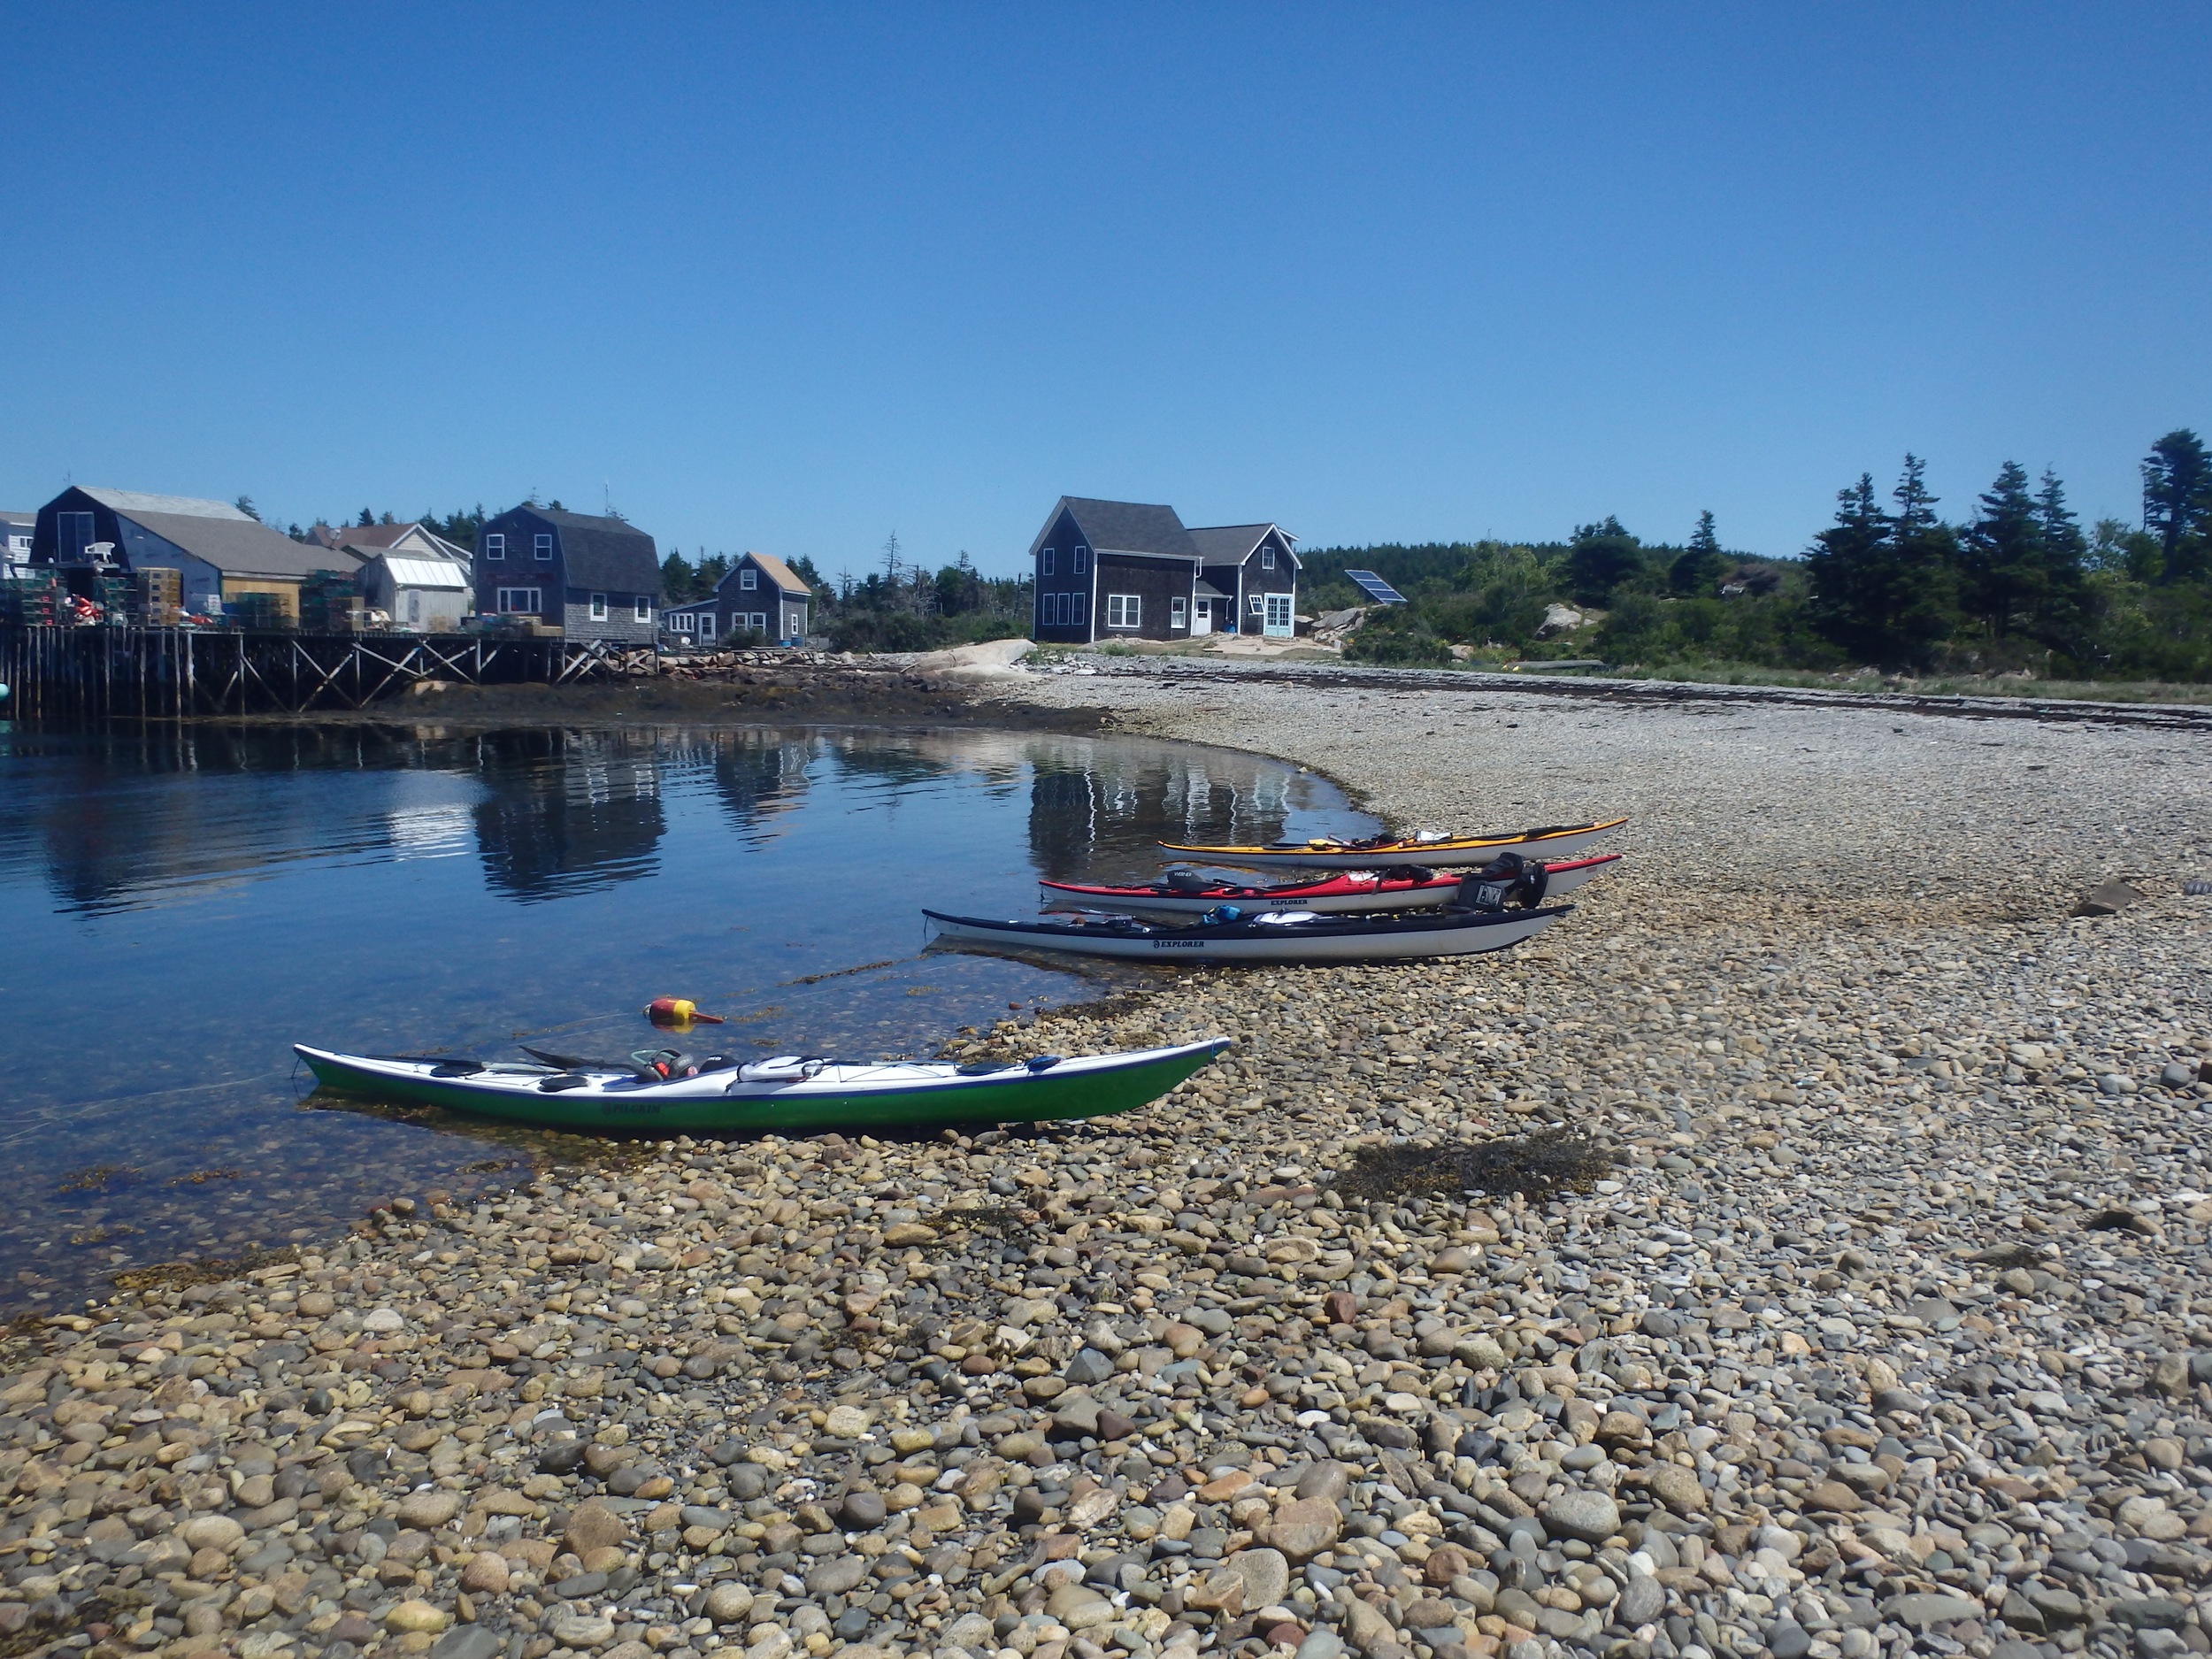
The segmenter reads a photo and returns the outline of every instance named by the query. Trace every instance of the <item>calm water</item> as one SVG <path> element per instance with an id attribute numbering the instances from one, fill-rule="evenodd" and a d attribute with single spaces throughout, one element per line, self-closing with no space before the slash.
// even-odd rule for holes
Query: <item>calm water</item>
<path id="1" fill-rule="evenodd" d="M 887 733 L 834 729 L 526 731 L 457 737 L 334 730 L 204 730 L 57 734 L 0 726 L 0 1055 L 8 1065 L 0 1132 L 21 1199 L 0 1210 L 0 1309 L 58 1305 L 100 1289 L 117 1267 L 319 1236 L 394 1194 L 513 1179 L 522 1165 L 594 1155 L 595 1143 L 491 1127 L 431 1112 L 402 1118 L 306 1102 L 288 1045 L 300 1040 L 365 1051 L 511 1052 L 518 1038 L 580 1053 L 620 1053 L 657 1041 L 638 1011 L 655 995 L 687 995 L 732 1020 L 687 1040 L 733 1050 L 907 1054 L 1009 1011 L 1097 994 L 1087 979 L 1005 958 L 922 950 L 921 906 L 1010 916 L 1034 910 L 1035 877 L 1137 878 L 1156 872 L 1156 839 L 1246 841 L 1373 828 L 1326 782 L 1272 762 L 1187 745 L 997 733 Z"/>

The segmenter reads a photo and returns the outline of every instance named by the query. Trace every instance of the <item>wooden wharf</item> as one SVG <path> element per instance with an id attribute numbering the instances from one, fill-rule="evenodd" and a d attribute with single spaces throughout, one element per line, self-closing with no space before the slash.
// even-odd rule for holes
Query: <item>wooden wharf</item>
<path id="1" fill-rule="evenodd" d="M 30 718 L 183 718 L 216 715 L 357 709 L 430 680 L 480 685 L 539 683 L 557 685 L 651 672 L 652 649 L 556 639 L 482 634 L 340 634 L 12 625 L 0 626 L 0 681 L 11 689 L 0 716 Z"/>

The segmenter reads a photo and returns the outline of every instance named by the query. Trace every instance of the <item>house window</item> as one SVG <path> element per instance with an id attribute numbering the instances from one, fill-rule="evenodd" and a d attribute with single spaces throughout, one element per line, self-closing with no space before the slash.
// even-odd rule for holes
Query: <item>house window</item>
<path id="1" fill-rule="evenodd" d="M 489 561 L 503 561 L 506 555 L 506 536 L 499 532 L 485 534 L 483 541 L 483 557 Z"/>
<path id="2" fill-rule="evenodd" d="M 410 624 L 419 624 L 421 619 L 421 595 L 419 591 L 411 590 L 407 595 L 407 618 Z"/>
<path id="3" fill-rule="evenodd" d="M 649 597 L 640 595 L 634 600 L 634 620 L 640 624 L 649 624 L 652 619 L 652 610 Z"/>
<path id="4" fill-rule="evenodd" d="M 607 619 L 608 612 L 607 596 L 603 593 L 594 593 L 589 597 L 589 617 L 592 621 L 603 621 Z"/>
<path id="5" fill-rule="evenodd" d="M 1261 567 L 1264 570 L 1273 570 L 1276 566 L 1276 551 L 1272 545 L 1261 549 Z"/>
<path id="6" fill-rule="evenodd" d="M 535 588 L 503 588 L 497 590 L 497 608 L 502 614 L 536 613 L 542 610 L 541 590 Z"/>
<path id="7" fill-rule="evenodd" d="M 541 533 L 534 535 L 534 557 L 539 561 L 550 561 L 553 556 L 553 536 L 549 534 Z"/>
<path id="8" fill-rule="evenodd" d="M 1085 574 L 1088 567 L 1088 549 L 1083 546 L 1077 546 L 1072 550 L 1072 561 L 1071 569 L 1073 573 L 1079 575 Z"/>
<path id="9" fill-rule="evenodd" d="M 1055 574 L 1055 549 L 1049 547 L 1041 549 L 1040 558 L 1040 571 L 1041 575 L 1049 576 Z"/>
<path id="10" fill-rule="evenodd" d="M 757 570 L 748 565 L 740 571 L 740 589 L 749 592 L 756 590 L 757 586 Z"/>
<path id="11" fill-rule="evenodd" d="M 1132 595 L 1108 595 L 1107 599 L 1107 626 L 1110 628 L 1135 628 L 1141 626 L 1141 596 Z"/>
<path id="12" fill-rule="evenodd" d="M 82 561 L 94 537 L 94 514 L 90 512 L 57 512 L 57 562 L 67 564 Z"/>
<path id="13" fill-rule="evenodd" d="M 1182 629 L 1187 626 L 1187 599 L 1176 596 L 1171 600 L 1171 628 Z"/>
<path id="14" fill-rule="evenodd" d="M 1079 627 L 1087 627 L 1088 622 L 1087 603 L 1089 595 L 1079 591 L 1066 595 L 1069 606 L 1068 616 L 1068 626 Z"/>

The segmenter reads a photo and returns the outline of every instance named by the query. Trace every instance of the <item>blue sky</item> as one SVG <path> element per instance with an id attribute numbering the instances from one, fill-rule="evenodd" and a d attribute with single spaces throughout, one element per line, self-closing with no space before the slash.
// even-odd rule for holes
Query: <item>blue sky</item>
<path id="1" fill-rule="evenodd" d="M 2212 426 L 2207 197 L 2212 11 L 2200 4 L 1651 6 L 131 6 L 12 7 L 0 166 L 0 506 L 32 506 L 75 481 L 255 500 L 279 520 L 547 498 L 618 508 L 670 546 L 763 549 L 863 570 L 895 528 L 910 556 L 1010 570 L 1059 493 L 1172 502 L 1191 524 L 1275 518 L 1311 543 L 1558 534 L 1610 511 L 1647 538 L 1680 540 L 1709 506 L 1731 547 L 1795 552 L 1863 468 L 1886 483 L 1910 447 L 1955 513 L 2008 457 L 2060 470 L 2085 515 L 2135 515 L 2139 455 L 2173 426 Z"/>

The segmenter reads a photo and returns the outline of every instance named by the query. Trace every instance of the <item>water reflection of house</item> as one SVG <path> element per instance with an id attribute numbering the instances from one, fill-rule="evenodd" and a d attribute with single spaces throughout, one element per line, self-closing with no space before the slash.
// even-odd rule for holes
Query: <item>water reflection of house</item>
<path id="1" fill-rule="evenodd" d="M 486 738 L 481 779 L 488 793 L 473 810 L 476 840 L 488 884 L 495 892 L 523 902 L 562 897 L 653 874 L 665 824 L 652 738 L 606 733 L 511 732 Z"/>
<path id="2" fill-rule="evenodd" d="M 1034 739 L 1025 746 L 1031 768 L 1030 838 L 1033 859 L 1041 872 L 1054 878 L 1143 873 L 1158 866 L 1160 841 L 1250 844 L 1280 838 L 1295 802 L 1296 773 L 1247 757 L 1208 753 L 1197 756 L 1171 745 L 1102 744 L 1082 739 Z"/>
<path id="3" fill-rule="evenodd" d="M 772 732 L 725 734 L 713 760 L 714 787 L 732 824 L 741 834 L 758 831 L 764 820 L 794 809 L 803 800 L 809 780 L 808 772 L 820 740 L 809 737 L 787 737 Z"/>

